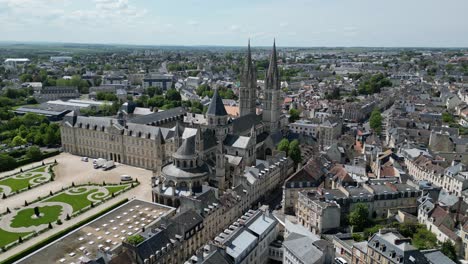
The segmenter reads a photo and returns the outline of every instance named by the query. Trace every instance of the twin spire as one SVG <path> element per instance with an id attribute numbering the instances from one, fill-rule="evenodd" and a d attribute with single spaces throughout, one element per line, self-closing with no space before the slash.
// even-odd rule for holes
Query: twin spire
<path id="1" fill-rule="evenodd" d="M 278 59 L 277 58 L 276 44 L 274 39 L 272 52 L 270 56 L 269 65 L 266 75 L 266 89 L 280 89 L 280 84 L 279 71 L 277 63 Z M 252 85 L 256 86 L 256 71 L 253 64 L 252 59 L 250 43 L 250 38 L 248 44 L 246 60 L 244 64 L 243 74 L 241 82 L 241 85 L 246 86 L 251 80 Z M 253 83 L 252 79 L 255 79 L 255 82 Z"/>

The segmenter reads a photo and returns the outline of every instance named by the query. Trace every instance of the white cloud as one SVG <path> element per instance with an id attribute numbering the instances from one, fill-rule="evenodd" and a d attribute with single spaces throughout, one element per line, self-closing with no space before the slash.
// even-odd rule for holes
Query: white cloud
<path id="1" fill-rule="evenodd" d="M 192 26 L 196 26 L 200 24 L 199 23 L 198 21 L 190 20 L 186 22 L 188 23 L 187 24 Z"/>
<path id="2" fill-rule="evenodd" d="M 240 30 L 240 26 L 238 25 L 232 25 L 228 28 L 232 31 L 239 31 Z"/>

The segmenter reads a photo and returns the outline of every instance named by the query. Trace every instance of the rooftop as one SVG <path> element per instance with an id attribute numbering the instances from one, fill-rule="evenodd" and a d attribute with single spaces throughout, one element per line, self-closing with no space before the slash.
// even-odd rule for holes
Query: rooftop
<path id="1" fill-rule="evenodd" d="M 161 217 L 169 214 L 176 209 L 159 204 L 147 202 L 140 200 L 132 200 L 111 211 L 65 236 L 27 256 L 18 262 L 23 264 L 32 263 L 80 263 L 81 259 L 94 259 L 98 257 L 100 252 L 113 252 L 121 246 L 121 242 L 129 236 L 139 233 L 142 229 L 153 225 L 161 219 Z"/>

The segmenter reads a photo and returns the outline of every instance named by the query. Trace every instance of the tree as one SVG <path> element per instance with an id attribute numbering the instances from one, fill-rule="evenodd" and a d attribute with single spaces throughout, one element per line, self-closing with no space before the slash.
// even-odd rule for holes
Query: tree
<path id="1" fill-rule="evenodd" d="M 181 101 L 181 96 L 179 92 L 175 89 L 174 89 L 170 88 L 172 89 L 167 90 L 166 95 L 166 100 L 173 101 Z"/>
<path id="2" fill-rule="evenodd" d="M 391 81 L 387 78 L 381 73 L 378 73 L 363 81 L 359 84 L 358 90 L 360 94 L 372 94 L 380 92 L 380 89 L 384 87 L 391 87 L 392 85 Z"/>
<path id="3" fill-rule="evenodd" d="M 349 223 L 353 226 L 353 231 L 355 230 L 354 229 L 361 230 L 367 225 L 368 221 L 369 212 L 367 207 L 366 205 L 362 203 L 358 203 L 354 208 L 349 215 Z"/>
<path id="4" fill-rule="evenodd" d="M 452 260 L 457 263 L 458 262 L 456 249 L 454 245 L 450 240 L 445 240 L 441 245 L 441 252 L 446 255 L 446 256 Z"/>
<path id="5" fill-rule="evenodd" d="M 41 216 L 40 215 L 39 207 L 35 206 L 37 207 L 34 207 L 34 213 L 36 216 L 37 217 Z"/>
<path id="6" fill-rule="evenodd" d="M 289 146 L 289 140 L 285 138 L 281 140 L 278 145 L 277 148 L 278 151 L 283 151 L 287 154 L 288 154 Z"/>
<path id="7" fill-rule="evenodd" d="M 289 113 L 290 117 L 289 115 L 289 121 L 290 123 L 294 123 L 296 121 L 300 119 L 300 111 L 296 109 L 292 108 L 293 109 L 290 109 Z"/>
<path id="8" fill-rule="evenodd" d="M 28 158 L 34 161 L 37 161 L 42 159 L 42 153 L 39 148 L 40 147 L 34 146 L 32 146 L 27 150 L 26 155 Z"/>
<path id="9" fill-rule="evenodd" d="M 5 171 L 10 170 L 15 168 L 17 163 L 16 162 L 15 158 L 14 158 L 7 154 L 0 154 L 0 171 Z"/>
<path id="10" fill-rule="evenodd" d="M 133 245 L 135 246 L 139 244 L 144 241 L 144 239 L 141 235 L 137 234 L 135 235 L 134 235 L 127 237 L 127 241 L 128 243 Z"/>
<path id="11" fill-rule="evenodd" d="M 437 247 L 437 237 L 431 232 L 425 228 L 419 228 L 417 232 L 414 235 L 412 240 L 413 246 L 414 246 L 420 250 L 429 249 L 431 249 Z"/>
<path id="12" fill-rule="evenodd" d="M 371 116 L 369 122 L 371 128 L 379 135 L 382 129 L 382 117 L 380 111 L 377 109 L 375 109 L 371 114 Z"/>
<path id="13" fill-rule="evenodd" d="M 293 160 L 295 164 L 299 164 L 302 160 L 300 145 L 298 140 L 294 140 L 289 144 L 288 153 L 289 157 Z"/>
<path id="14" fill-rule="evenodd" d="M 21 146 L 26 144 L 28 142 L 25 139 L 18 135 L 19 136 L 15 136 L 11 142 L 10 146 Z"/>
<path id="15" fill-rule="evenodd" d="M 445 123 L 452 123 L 454 122 L 454 118 L 453 115 L 447 112 L 443 112 L 442 115 L 442 121 Z"/>

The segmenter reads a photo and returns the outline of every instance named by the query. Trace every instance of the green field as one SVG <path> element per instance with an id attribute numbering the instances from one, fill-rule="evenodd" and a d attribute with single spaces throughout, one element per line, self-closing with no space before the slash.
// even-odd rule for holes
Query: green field
<path id="1" fill-rule="evenodd" d="M 2 185 L 9 186 L 12 190 L 12 192 L 14 192 L 27 188 L 30 184 L 30 180 L 34 179 L 37 177 L 43 176 L 39 174 L 38 175 L 34 175 L 34 176 L 30 178 L 20 179 L 12 178 L 8 178 L 1 180 L 0 181 L 0 185 Z"/>
<path id="2" fill-rule="evenodd" d="M 12 221 L 11 226 L 15 228 L 23 227 L 38 226 L 43 224 L 54 223 L 58 220 L 62 210 L 61 206 L 55 205 L 57 206 L 47 206 L 39 207 L 39 212 L 42 216 L 38 218 L 33 218 L 34 212 L 34 208 L 29 208 L 19 211 Z"/>
<path id="3" fill-rule="evenodd" d="M 18 240 L 20 236 L 23 237 L 31 233 L 32 232 L 26 233 L 16 233 L 8 232 L 2 229 L 0 229 L 0 247 L 2 247 Z"/>
<path id="4" fill-rule="evenodd" d="M 45 172 L 46 168 L 46 166 L 42 166 L 44 167 L 40 167 L 31 171 L 32 172 Z"/>
<path id="5" fill-rule="evenodd" d="M 90 205 L 91 201 L 87 199 L 88 195 L 93 195 L 93 198 L 97 200 L 102 200 L 110 195 L 104 196 L 106 197 L 99 196 L 98 188 L 86 191 L 86 189 L 81 187 L 76 187 L 78 188 L 70 189 L 70 192 L 78 194 L 72 195 L 65 193 L 60 194 L 44 200 L 45 202 L 50 201 L 61 202 L 69 204 L 73 207 L 73 211 L 76 212 Z M 127 183 L 126 185 L 110 186 L 104 186 L 110 193 L 120 191 L 130 186 Z"/>

